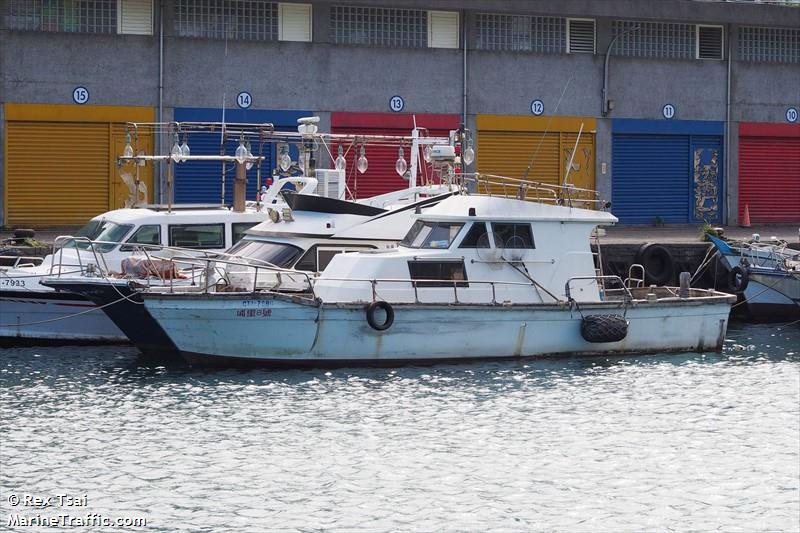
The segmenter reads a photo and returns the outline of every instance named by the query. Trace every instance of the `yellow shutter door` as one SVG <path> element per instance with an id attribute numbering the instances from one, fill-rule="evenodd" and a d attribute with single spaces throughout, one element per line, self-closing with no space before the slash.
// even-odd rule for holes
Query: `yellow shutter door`
<path id="1" fill-rule="evenodd" d="M 590 118 L 556 117 L 531 117 L 484 115 L 477 118 L 477 172 L 484 174 L 492 174 L 514 178 L 522 178 L 526 176 L 528 180 L 551 184 L 563 184 L 580 125 L 584 125 L 577 151 L 572 163 L 572 168 L 567 179 L 570 184 L 580 188 L 595 189 L 595 137 L 594 132 L 595 120 Z M 495 194 L 503 194 L 502 187 L 493 186 L 491 192 Z"/>
<path id="2" fill-rule="evenodd" d="M 109 209 L 109 125 L 101 123 L 7 122 L 7 224 L 20 226 L 77 225 L 84 223 L 90 218 Z"/>

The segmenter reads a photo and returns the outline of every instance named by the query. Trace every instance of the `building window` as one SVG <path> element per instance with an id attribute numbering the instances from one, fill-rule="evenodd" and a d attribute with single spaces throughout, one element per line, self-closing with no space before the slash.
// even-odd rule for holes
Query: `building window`
<path id="1" fill-rule="evenodd" d="M 427 26 L 428 20 L 427 12 L 423 10 L 365 7 L 331 6 L 331 26 L 333 42 L 337 44 L 348 44 L 408 48 L 423 48 L 427 46 L 428 30 Z"/>
<path id="2" fill-rule="evenodd" d="M 723 51 L 724 41 L 723 26 L 719 26 L 697 25 L 697 46 L 696 55 L 697 59 L 713 59 L 722 60 L 724 55 Z"/>
<path id="3" fill-rule="evenodd" d="M 279 28 L 278 19 L 278 3 L 255 0 L 175 0 L 175 31 L 180 36 L 219 39 L 262 41 L 273 41 L 278 39 Z"/>
<path id="4" fill-rule="evenodd" d="M 82 33 L 112 34 L 117 32 L 117 20 L 118 0 L 7 0 L 8 4 L 5 25 L 8 29 L 19 30 Z"/>
<path id="5" fill-rule="evenodd" d="M 761 27 L 743 26 L 738 29 L 738 49 L 739 59 L 744 61 L 770 63 L 800 63 L 800 29 L 792 28 Z"/>
<path id="6" fill-rule="evenodd" d="M 568 19 L 568 37 L 567 41 L 568 45 L 567 53 L 583 53 L 594 54 L 596 46 L 595 29 L 595 21 L 592 19 Z"/>
<path id="7" fill-rule="evenodd" d="M 428 46 L 432 48 L 458 48 L 459 44 L 459 14 L 456 12 L 434 11 L 428 11 Z"/>
<path id="8" fill-rule="evenodd" d="M 483 50 L 512 51 L 519 51 L 549 54 L 565 53 L 566 47 L 566 22 L 565 18 L 491 14 L 481 13 L 476 17 L 477 31 L 477 48 Z"/>
<path id="9" fill-rule="evenodd" d="M 690 24 L 644 22 L 616 20 L 612 24 L 612 32 L 614 36 L 621 35 L 614 45 L 613 53 L 619 55 L 637 57 L 669 59 L 693 59 L 696 55 L 696 34 L 695 25 Z M 640 29 L 633 29 L 638 25 Z"/>

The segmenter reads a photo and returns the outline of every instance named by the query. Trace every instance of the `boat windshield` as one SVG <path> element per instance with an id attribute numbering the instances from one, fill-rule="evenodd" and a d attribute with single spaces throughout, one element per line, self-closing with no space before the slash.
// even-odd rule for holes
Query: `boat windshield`
<path id="1" fill-rule="evenodd" d="M 235 245 L 227 252 L 228 254 L 269 263 L 281 268 L 290 268 L 297 260 L 300 256 L 303 250 L 297 247 L 288 244 L 265 241 L 259 241 L 244 239 Z"/>
<path id="2" fill-rule="evenodd" d="M 413 248 L 448 249 L 463 226 L 463 223 L 454 223 L 434 222 L 417 220 L 401 243 L 402 246 Z"/>
<path id="3" fill-rule="evenodd" d="M 111 251 L 129 233 L 133 226 L 129 224 L 119 224 L 106 220 L 99 220 L 97 221 L 91 221 L 77 232 L 77 236 L 86 238 L 92 241 L 100 241 L 101 243 L 94 246 L 95 250 L 102 253 Z M 70 239 L 65 243 L 64 247 L 76 247 L 80 249 L 88 249 L 92 246 L 84 240 L 74 240 Z"/>

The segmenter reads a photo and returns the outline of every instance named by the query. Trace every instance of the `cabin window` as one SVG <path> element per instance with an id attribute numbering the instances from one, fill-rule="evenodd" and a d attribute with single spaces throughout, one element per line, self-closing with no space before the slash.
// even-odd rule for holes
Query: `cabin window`
<path id="1" fill-rule="evenodd" d="M 409 232 L 401 243 L 401 245 L 412 248 L 448 249 L 451 244 L 463 226 L 461 223 L 444 223 L 417 220 Z"/>
<path id="2" fill-rule="evenodd" d="M 188 224 L 184 225 L 169 225 L 169 245 L 179 247 L 208 249 L 225 247 L 224 229 L 224 224 Z"/>
<path id="3" fill-rule="evenodd" d="M 365 250 L 374 249 L 374 246 L 367 246 L 357 247 L 359 246 L 337 247 L 319 246 L 315 245 L 309 249 L 297 263 L 294 267 L 298 270 L 313 272 L 321 272 L 326 268 L 335 255 L 345 252 L 353 252 Z"/>
<path id="4" fill-rule="evenodd" d="M 463 260 L 457 261 L 409 261 L 408 263 L 411 280 L 418 280 L 415 284 L 419 287 L 462 287 L 468 286 L 465 268 Z"/>
<path id="5" fill-rule="evenodd" d="M 233 255 L 273 265 L 282 268 L 290 268 L 301 254 L 302 250 L 300 248 L 288 244 L 264 241 L 247 240 L 245 239 L 233 246 L 227 253 Z"/>
<path id="6" fill-rule="evenodd" d="M 98 252 L 104 253 L 113 250 L 117 245 L 133 227 L 133 225 L 125 224 L 119 224 L 105 220 L 99 220 L 101 221 L 91 222 L 78 232 L 78 236 L 87 238 L 95 242 L 94 249 Z M 71 247 L 75 246 L 81 249 L 88 249 L 91 247 L 90 243 L 83 241 L 78 241 L 68 240 L 63 247 Z"/>
<path id="7" fill-rule="evenodd" d="M 485 223 L 482 222 L 478 223 L 473 223 L 466 235 L 461 242 L 459 248 L 490 248 L 490 243 L 488 238 L 488 234 Z"/>
<path id="8" fill-rule="evenodd" d="M 495 246 L 499 248 L 520 249 L 531 249 L 535 248 L 533 237 L 530 224 L 491 223 L 494 234 Z"/>
<path id="9" fill-rule="evenodd" d="M 144 225 L 139 228 L 127 242 L 131 244 L 148 245 L 161 245 L 161 230 L 160 225 Z M 129 245 L 121 246 L 121 251 L 131 251 L 136 247 Z"/>
<path id="10" fill-rule="evenodd" d="M 256 222 L 245 222 L 241 223 L 232 223 L 232 244 L 238 243 L 244 236 L 246 231 L 255 225 L 256 225 Z"/>

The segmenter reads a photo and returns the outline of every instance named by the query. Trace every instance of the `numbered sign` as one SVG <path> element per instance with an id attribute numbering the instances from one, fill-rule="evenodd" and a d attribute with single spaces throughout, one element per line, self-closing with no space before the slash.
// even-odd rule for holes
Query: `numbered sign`
<path id="1" fill-rule="evenodd" d="M 536 116 L 542 115 L 544 111 L 544 105 L 542 101 L 538 99 L 536 99 L 531 102 L 530 107 L 531 113 Z"/>
<path id="2" fill-rule="evenodd" d="M 239 108 L 246 109 L 250 107 L 252 103 L 252 98 L 251 94 L 245 91 L 241 91 L 237 96 L 237 104 Z"/>
<path id="3" fill-rule="evenodd" d="M 404 101 L 402 97 L 398 95 L 396 95 L 390 98 L 389 105 L 391 111 L 396 112 L 401 112 L 404 108 Z"/>
<path id="4" fill-rule="evenodd" d="M 89 90 L 82 86 L 74 88 L 72 95 L 73 101 L 77 104 L 81 104 L 79 105 L 86 104 L 89 100 Z"/>
<path id="5" fill-rule="evenodd" d="M 665 104 L 662 109 L 662 113 L 663 117 L 667 119 L 671 119 L 675 116 L 676 110 L 674 105 L 670 104 Z"/>
<path id="6" fill-rule="evenodd" d="M 789 123 L 793 123 L 797 122 L 798 118 L 798 111 L 795 107 L 792 107 L 788 108 L 785 115 L 786 119 Z"/>

